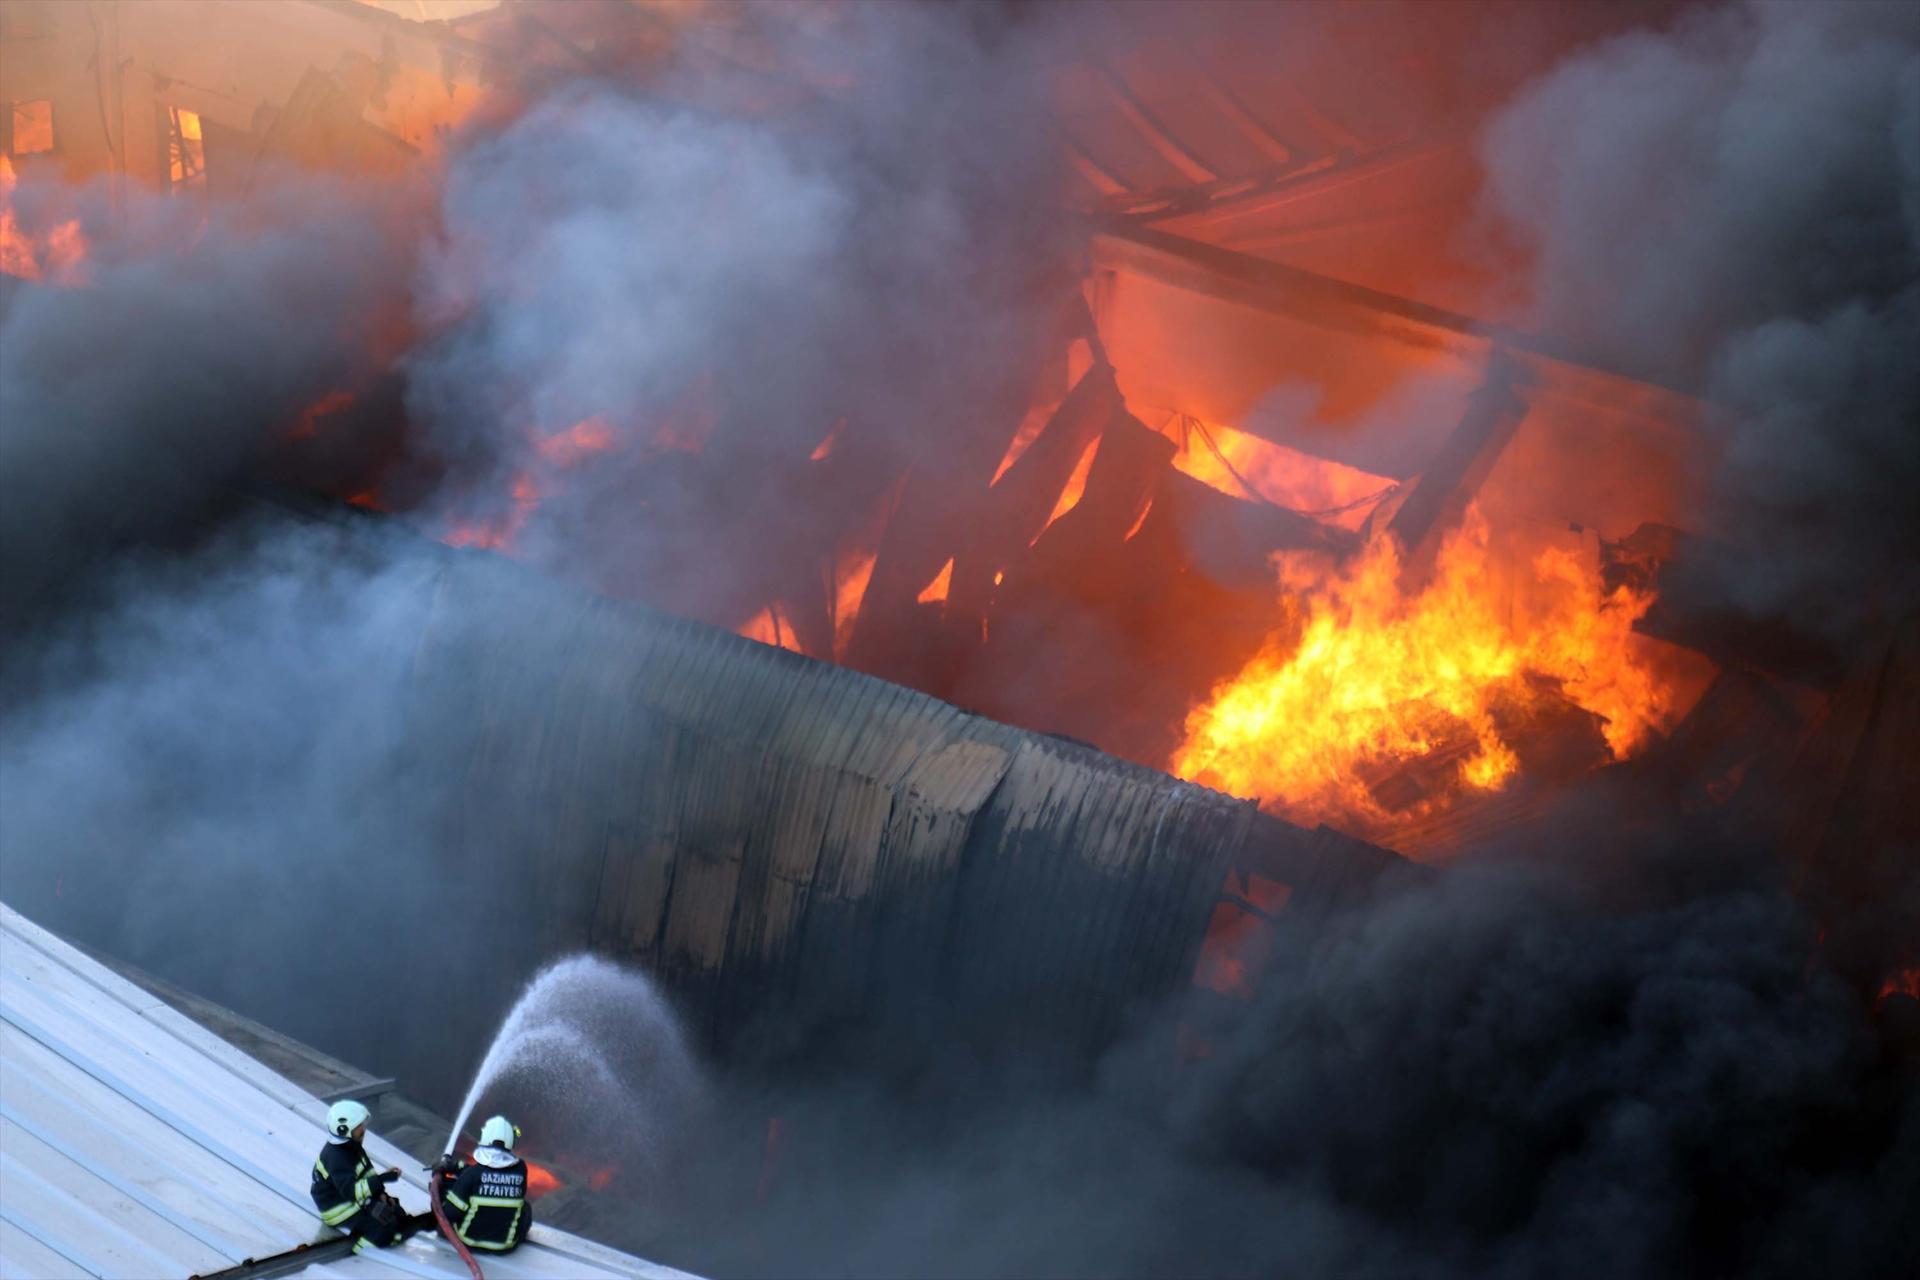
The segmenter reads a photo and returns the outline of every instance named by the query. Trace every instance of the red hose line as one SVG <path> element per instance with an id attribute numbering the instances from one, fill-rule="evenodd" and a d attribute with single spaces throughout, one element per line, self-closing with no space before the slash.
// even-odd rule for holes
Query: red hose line
<path id="1" fill-rule="evenodd" d="M 441 1195 L 441 1177 L 435 1172 L 430 1175 L 429 1194 L 433 1213 L 441 1232 L 466 1264 L 473 1280 L 486 1280 L 482 1272 L 468 1248 L 453 1229 L 446 1214 Z"/>

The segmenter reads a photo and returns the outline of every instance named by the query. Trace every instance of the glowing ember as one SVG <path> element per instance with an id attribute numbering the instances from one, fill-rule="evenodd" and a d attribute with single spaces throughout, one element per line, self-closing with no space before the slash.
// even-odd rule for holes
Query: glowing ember
<path id="1" fill-rule="evenodd" d="M 1051 404 L 1038 404 L 1031 406 L 1020 424 L 996 468 L 990 484 L 997 484 L 1001 478 L 1030 447 L 1045 426 L 1056 406 Z"/>
<path id="2" fill-rule="evenodd" d="M 1078 504 L 1084 492 L 1088 476 L 1101 440 L 1097 437 L 1086 445 L 1041 532 L 1050 527 Z M 1036 535 L 1033 542 L 1037 542 L 1040 535 Z"/>
<path id="3" fill-rule="evenodd" d="M 846 419 L 842 417 L 836 421 L 826 436 L 822 438 L 809 455 L 809 461 L 822 461 L 831 456 L 846 425 Z"/>
<path id="4" fill-rule="evenodd" d="M 85 283 L 84 263 L 89 249 L 78 219 L 69 219 L 59 223 L 40 236 L 31 235 L 19 225 L 12 203 L 17 180 L 10 156 L 0 155 L 0 273 L 52 284 L 73 285 Z"/>
<path id="5" fill-rule="evenodd" d="M 542 498 L 534 478 L 525 472 L 515 476 L 511 492 L 511 506 L 505 514 L 491 520 L 455 523 L 440 539 L 449 546 L 500 551 L 509 550 Z"/>
<path id="6" fill-rule="evenodd" d="M 1441 549 L 1432 584 L 1411 598 L 1400 591 L 1398 546 L 1386 535 L 1375 538 L 1344 571 L 1329 571 L 1301 557 L 1280 560 L 1285 621 L 1250 664 L 1191 712 L 1170 768 L 1181 776 L 1260 801 L 1297 821 L 1329 821 L 1362 828 L 1381 825 L 1389 817 L 1363 780 L 1371 771 L 1469 745 L 1455 772 L 1461 789 L 1498 789 L 1514 778 L 1520 760 L 1496 724 L 1498 710 L 1533 705 L 1553 692 L 1604 719 L 1603 733 L 1615 758 L 1628 756 L 1672 716 L 1674 695 L 1649 671 L 1631 627 L 1653 601 L 1626 588 L 1605 595 L 1596 569 L 1565 549 L 1550 546 L 1506 584 L 1492 570 L 1487 525 L 1476 509 Z"/>
<path id="7" fill-rule="evenodd" d="M 1291 895 L 1292 887 L 1257 875 L 1229 876 L 1228 893 L 1215 907 L 1195 970 L 1194 984 L 1224 995 L 1246 998 L 1252 995 L 1251 975 L 1263 965 L 1273 937 L 1270 919 L 1284 908 Z"/>
<path id="8" fill-rule="evenodd" d="M 954 567 L 954 558 L 949 558 L 936 576 L 918 595 L 917 601 L 921 603 L 939 603 L 947 600 Z"/>
<path id="9" fill-rule="evenodd" d="M 614 434 L 604 419 L 593 416 L 564 431 L 549 434 L 533 433 L 531 444 L 541 475 L 525 469 L 515 474 L 509 495 L 510 504 L 503 514 L 484 520 L 455 522 L 440 538 L 448 545 L 511 552 L 518 537 L 545 496 L 551 492 L 558 473 L 574 468 L 591 456 L 608 451 L 616 444 Z"/>
<path id="10" fill-rule="evenodd" d="M 851 637 L 876 561 L 876 552 L 866 551 L 842 558 L 837 572 L 833 619 L 834 631 L 834 655 L 836 659 L 843 656 Z"/>
<path id="11" fill-rule="evenodd" d="M 556 467 L 570 467 L 576 465 L 589 455 L 604 452 L 611 448 L 614 442 L 613 432 L 604 419 L 596 416 L 583 421 L 565 431 L 539 439 L 536 443 L 536 451 L 542 460 Z"/>
<path id="12" fill-rule="evenodd" d="M 797 652 L 804 652 L 778 605 L 770 605 L 738 629 L 737 634 L 759 642 Z"/>

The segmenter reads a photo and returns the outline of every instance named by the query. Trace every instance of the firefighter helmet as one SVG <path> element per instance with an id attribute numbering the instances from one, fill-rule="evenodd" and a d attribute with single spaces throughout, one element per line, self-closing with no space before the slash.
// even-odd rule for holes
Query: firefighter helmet
<path id="1" fill-rule="evenodd" d="M 370 1113 L 365 1105 L 353 1099 L 343 1099 L 334 1103 L 329 1110 L 327 1124 L 330 1140 L 343 1141 L 350 1137 L 356 1129 L 368 1121 Z"/>
<path id="2" fill-rule="evenodd" d="M 505 1117 L 496 1115 L 485 1122 L 482 1128 L 480 1138 L 482 1145 L 493 1145 L 511 1150 L 515 1139 L 519 1136 L 520 1130 Z"/>

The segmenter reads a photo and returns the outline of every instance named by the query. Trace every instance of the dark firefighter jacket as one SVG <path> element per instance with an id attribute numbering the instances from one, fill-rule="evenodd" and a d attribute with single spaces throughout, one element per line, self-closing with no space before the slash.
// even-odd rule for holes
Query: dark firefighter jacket
<path id="1" fill-rule="evenodd" d="M 468 1247 L 502 1252 L 513 1248 L 523 1240 L 534 1219 L 526 1198 L 527 1168 L 524 1162 L 497 1148 L 481 1148 L 475 1151 L 475 1163 L 465 1164 L 449 1182 L 443 1182 L 443 1199 L 451 1226 Z"/>
<path id="2" fill-rule="evenodd" d="M 344 1226 L 355 1214 L 380 1197 L 384 1185 L 374 1178 L 375 1170 L 360 1144 L 350 1139 L 343 1142 L 328 1142 L 314 1163 L 310 1193 L 323 1221 L 334 1228 Z"/>

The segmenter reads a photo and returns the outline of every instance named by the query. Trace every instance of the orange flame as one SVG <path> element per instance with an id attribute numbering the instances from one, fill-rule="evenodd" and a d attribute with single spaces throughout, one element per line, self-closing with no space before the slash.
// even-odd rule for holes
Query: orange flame
<path id="1" fill-rule="evenodd" d="M 1083 496 L 1089 474 L 1100 443 L 1100 437 L 1096 437 L 1085 446 L 1041 533 L 1051 526 L 1075 507 Z M 1036 534 L 1033 541 L 1037 542 L 1040 535 Z"/>
<path id="2" fill-rule="evenodd" d="M 1488 526 L 1476 508 L 1442 547 L 1431 584 L 1410 598 L 1399 589 L 1399 546 L 1387 535 L 1376 536 L 1345 570 L 1328 571 L 1305 557 L 1280 557 L 1284 622 L 1247 666 L 1191 711 L 1170 768 L 1182 777 L 1252 798 L 1299 821 L 1324 821 L 1376 829 L 1389 819 L 1363 780 L 1367 770 L 1422 758 L 1450 744 L 1470 744 L 1456 775 L 1462 789 L 1504 788 L 1519 768 L 1519 758 L 1496 724 L 1495 710 L 1540 700 L 1542 682 L 1605 721 L 1602 730 L 1614 757 L 1626 758 L 1672 717 L 1675 695 L 1649 668 L 1631 627 L 1653 601 L 1626 588 L 1605 595 L 1596 568 L 1564 548 L 1550 547 L 1534 558 L 1519 583 L 1501 584 L 1491 571 Z"/>
<path id="3" fill-rule="evenodd" d="M 766 644 L 796 652 L 804 652 L 778 603 L 762 610 L 736 631 L 738 635 Z"/>
<path id="4" fill-rule="evenodd" d="M 877 552 L 863 551 L 843 558 L 837 569 L 833 619 L 834 629 L 834 658 L 843 656 L 849 643 L 876 563 Z"/>
<path id="5" fill-rule="evenodd" d="M 610 450 L 616 441 L 612 429 L 603 418 L 597 416 L 582 421 L 564 431 L 548 434 L 534 433 L 531 439 L 534 455 L 546 475 L 542 477 L 526 469 L 515 474 L 510 491 L 510 506 L 504 514 L 489 520 L 454 522 L 440 538 L 450 546 L 510 552 L 521 532 L 550 489 L 541 480 L 551 481 L 555 473 L 576 467 L 592 455 Z"/>
<path id="6" fill-rule="evenodd" d="M 954 568 L 954 558 L 949 558 L 934 579 L 917 596 L 918 603 L 940 603 L 947 600 Z"/>
<path id="7" fill-rule="evenodd" d="M 13 194 L 18 182 L 11 158 L 0 154 L 0 273 L 51 284 L 76 285 L 86 283 L 84 265 L 88 252 L 87 241 L 78 219 L 68 219 L 55 225 L 39 238 L 30 234 L 19 225 L 13 206 Z"/>
<path id="8" fill-rule="evenodd" d="M 1001 459 L 997 465 L 990 484 L 997 484 L 1005 474 L 1025 453 L 1037 438 L 1049 419 L 1053 406 L 1037 404 L 1031 406 L 1016 431 Z"/>
<path id="9" fill-rule="evenodd" d="M 555 1173 L 530 1159 L 525 1159 L 527 1174 L 527 1193 L 530 1198 L 539 1198 L 561 1189 L 563 1184 Z"/>

